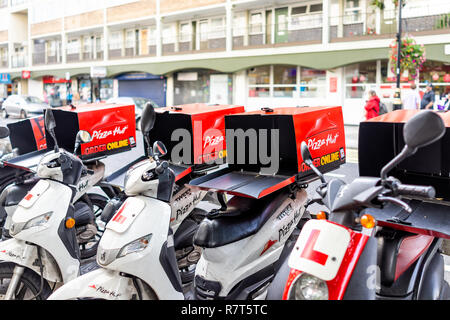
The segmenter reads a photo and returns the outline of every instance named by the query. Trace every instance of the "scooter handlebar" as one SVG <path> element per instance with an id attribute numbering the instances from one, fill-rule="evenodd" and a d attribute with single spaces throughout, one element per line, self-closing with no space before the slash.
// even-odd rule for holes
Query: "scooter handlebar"
<path id="1" fill-rule="evenodd" d="M 399 184 L 397 188 L 397 191 L 399 195 L 410 196 L 415 196 L 427 198 L 434 198 L 436 194 L 435 189 L 434 187 L 430 186 L 425 186 L 409 185 Z"/>

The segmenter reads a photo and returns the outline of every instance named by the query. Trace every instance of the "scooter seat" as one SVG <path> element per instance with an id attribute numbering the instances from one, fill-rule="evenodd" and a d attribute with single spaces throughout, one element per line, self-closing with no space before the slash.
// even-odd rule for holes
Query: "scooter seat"
<path id="1" fill-rule="evenodd" d="M 241 240 L 257 233 L 264 225 L 279 207 L 289 194 L 283 190 L 260 199 L 253 199 L 237 197 L 233 197 L 229 202 L 226 210 L 215 216 L 205 218 L 201 223 L 197 232 L 194 238 L 194 244 L 200 247 L 207 248 L 214 248 L 226 245 Z"/>

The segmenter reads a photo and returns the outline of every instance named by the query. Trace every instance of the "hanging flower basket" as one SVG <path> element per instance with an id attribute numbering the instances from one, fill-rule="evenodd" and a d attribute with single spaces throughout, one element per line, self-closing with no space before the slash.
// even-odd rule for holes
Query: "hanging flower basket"
<path id="1" fill-rule="evenodd" d="M 408 71 L 411 78 L 414 79 L 417 77 L 417 72 L 421 69 L 423 65 L 426 60 L 425 49 L 422 44 L 418 45 L 413 38 L 406 36 L 402 41 L 400 57 L 401 57 L 400 72 L 402 73 L 406 70 Z M 394 39 L 394 42 L 390 46 L 391 50 L 390 59 L 391 71 L 396 75 L 397 60 L 397 56 L 398 52 L 397 47 L 397 43 Z"/>

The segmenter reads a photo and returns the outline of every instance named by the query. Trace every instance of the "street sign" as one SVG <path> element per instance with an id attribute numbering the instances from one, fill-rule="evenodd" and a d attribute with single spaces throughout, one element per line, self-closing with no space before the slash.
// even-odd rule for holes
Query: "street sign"
<path id="1" fill-rule="evenodd" d="M 11 84 L 11 78 L 10 74 L 4 73 L 0 73 L 0 84 Z"/>
<path id="2" fill-rule="evenodd" d="M 23 70 L 22 73 L 22 79 L 30 79 L 31 77 L 31 71 L 27 71 Z"/>
<path id="3" fill-rule="evenodd" d="M 107 70 L 106 67 L 97 67 L 91 66 L 91 78 L 105 78 L 107 74 Z"/>

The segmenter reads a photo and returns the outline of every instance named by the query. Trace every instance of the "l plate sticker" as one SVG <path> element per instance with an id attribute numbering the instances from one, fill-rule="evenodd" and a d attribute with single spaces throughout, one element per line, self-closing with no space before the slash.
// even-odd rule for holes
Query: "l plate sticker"
<path id="1" fill-rule="evenodd" d="M 288 261 L 289 267 L 312 275 L 326 281 L 329 281 L 335 278 L 340 267 L 350 242 L 350 232 L 345 228 L 329 222 L 325 220 L 310 220 L 305 224 Z"/>
<path id="2" fill-rule="evenodd" d="M 144 201 L 134 197 L 130 197 L 125 201 L 116 213 L 111 220 L 106 226 L 106 228 L 114 231 L 120 233 L 122 233 L 128 229 L 128 228 L 142 211 L 144 209 L 145 205 Z"/>

